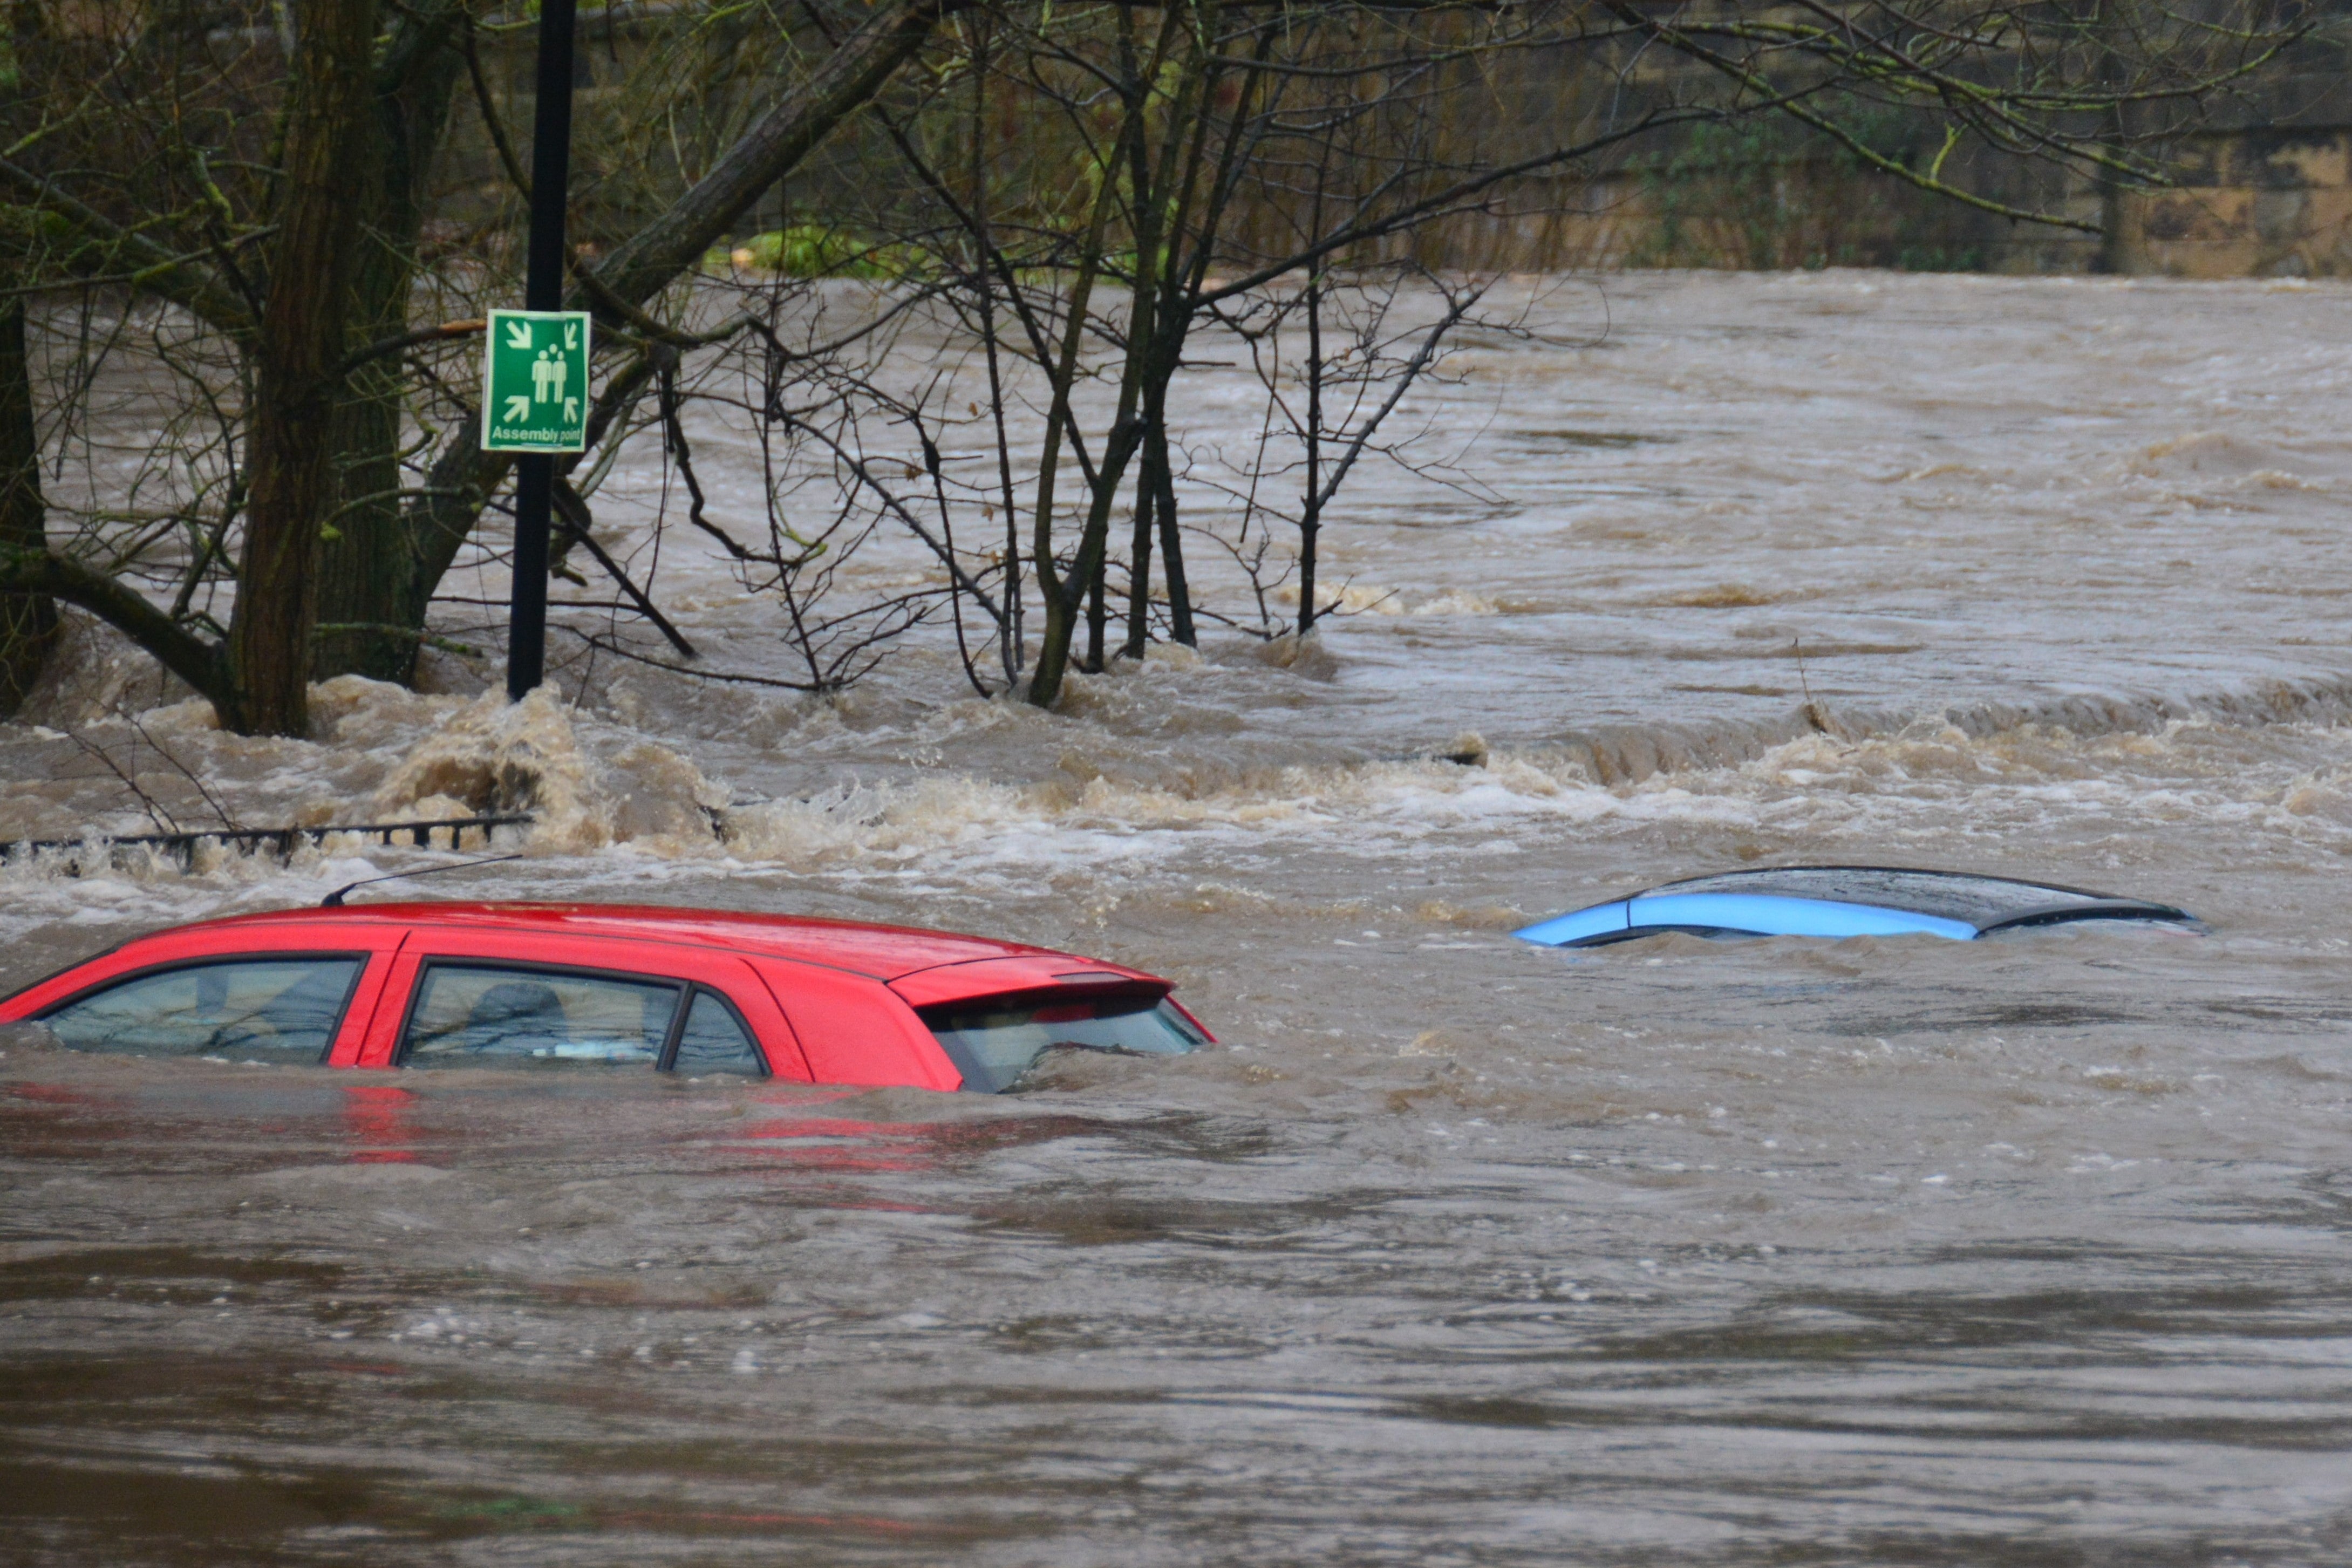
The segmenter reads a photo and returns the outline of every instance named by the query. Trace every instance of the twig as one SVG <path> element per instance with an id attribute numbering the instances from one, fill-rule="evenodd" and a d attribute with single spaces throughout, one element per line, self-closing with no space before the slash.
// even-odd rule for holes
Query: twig
<path id="1" fill-rule="evenodd" d="M 810 693 L 826 689 L 823 683 L 798 682 L 745 673 L 685 667 L 636 653 L 614 642 L 560 623 L 551 623 L 549 629 L 564 631 L 595 648 L 630 661 L 692 678 Z"/>
<path id="2" fill-rule="evenodd" d="M 1801 638 L 1791 638 L 1804 700 L 1803 714 L 1809 724 L 1816 732 L 1828 733 L 1829 729 L 1820 707 L 1811 695 L 1805 668 Z"/>
<path id="3" fill-rule="evenodd" d="M 647 593 L 637 585 L 590 532 L 593 521 L 586 501 L 564 479 L 555 479 L 552 499 L 556 511 L 572 538 L 588 551 L 613 581 L 683 658 L 695 660 L 700 657 L 697 649 L 655 605 Z"/>
<path id="4" fill-rule="evenodd" d="M 93 756 L 116 776 L 140 803 L 150 818 L 159 828 L 167 833 L 179 832 L 180 826 L 174 817 L 153 798 L 101 748 L 89 741 L 78 732 L 69 729 L 65 731 L 70 741 L 86 754 Z"/>
<path id="5" fill-rule="evenodd" d="M 464 52 L 479 112 L 508 178 L 527 204 L 531 198 L 531 186 L 496 108 L 478 58 L 474 19 L 469 8 L 466 13 Z"/>
<path id="6" fill-rule="evenodd" d="M 129 724 L 151 748 L 186 780 L 225 826 L 233 831 L 241 829 L 242 826 L 226 805 L 197 775 L 152 736 L 137 717 L 119 707 L 115 710 L 116 716 Z"/>

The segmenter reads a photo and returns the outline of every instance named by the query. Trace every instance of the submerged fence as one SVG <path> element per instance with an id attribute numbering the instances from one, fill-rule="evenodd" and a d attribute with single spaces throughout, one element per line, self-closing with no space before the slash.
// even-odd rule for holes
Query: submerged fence
<path id="1" fill-rule="evenodd" d="M 77 876 L 90 868 L 84 857 L 102 853 L 106 866 L 116 867 L 126 851 L 172 859 L 184 870 L 193 869 L 199 851 L 207 842 L 248 855 L 268 853 L 289 858 L 304 845 L 320 846 L 331 837 L 352 836 L 396 847 L 404 838 L 413 847 L 463 849 L 467 832 L 478 834 L 478 846 L 489 847 L 495 828 L 525 826 L 536 821 L 532 813 L 516 812 L 423 821 L 260 828 L 221 827 L 155 834 L 115 836 L 91 835 L 71 839 L 26 839 L 0 844 L 0 863 L 15 864 L 46 856 L 58 857 L 58 870 Z"/>

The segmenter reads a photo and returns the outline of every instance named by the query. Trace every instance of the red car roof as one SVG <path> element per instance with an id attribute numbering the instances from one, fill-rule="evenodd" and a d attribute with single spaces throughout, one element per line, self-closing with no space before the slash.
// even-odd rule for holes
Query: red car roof
<path id="1" fill-rule="evenodd" d="M 334 908 L 308 908 L 236 916 L 174 928 L 170 935 L 238 927 L 385 921 L 407 925 L 474 926 L 520 932 L 577 934 L 683 942 L 823 964 L 887 982 L 919 971 L 982 960 L 1044 956 L 1066 962 L 1072 956 L 1045 948 L 934 931 L 812 918 L 670 907 L 546 902 L 498 901 L 383 903 Z"/>
<path id="2" fill-rule="evenodd" d="M 389 1067 L 400 1060 L 404 999 L 425 966 L 463 956 L 612 967 L 719 988 L 740 1012 L 747 1006 L 772 1069 L 804 1080 L 954 1089 L 964 1079 L 962 1060 L 928 1024 L 929 1011 L 969 1004 L 1172 1003 L 1167 980 L 1038 946 L 908 928 L 806 918 L 666 907 L 544 902 L 415 902 L 287 910 L 202 921 L 139 937 L 0 1000 L 0 1019 L 31 1018 L 131 975 L 238 957 L 259 958 L 314 951 L 368 960 L 353 971 L 339 1034 L 328 1044 L 329 1065 Z M 789 966 L 781 991 L 768 969 Z"/>

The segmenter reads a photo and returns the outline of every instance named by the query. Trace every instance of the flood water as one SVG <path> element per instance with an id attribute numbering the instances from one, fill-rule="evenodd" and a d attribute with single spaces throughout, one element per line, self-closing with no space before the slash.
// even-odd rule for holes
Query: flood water
<path id="1" fill-rule="evenodd" d="M 96 649 L 41 721 L 0 729 L 0 836 L 145 827 L 96 746 L 188 820 L 206 820 L 166 751 L 250 822 L 350 820 L 478 800 L 488 779 L 526 777 L 542 817 L 521 861 L 435 878 L 404 895 L 619 899 L 889 920 L 1038 941 L 1169 974 L 1223 1043 L 1185 1059 L 1064 1059 L 997 1099 L 566 1073 L 398 1075 L 72 1057 L 22 1033 L 0 1045 L 0 1559 L 26 1563 L 2314 1564 L 2352 1561 L 2352 563 L 2340 541 L 2352 462 L 2351 288 L 1830 274 L 1622 277 L 1538 291 L 1549 342 L 1478 338 L 1421 409 L 1478 488 L 1366 478 L 1326 540 L 1351 606 L 1304 656 L 1269 658 L 1243 635 L 1087 679 L 1057 716 L 974 698 L 937 648 L 918 649 L 837 703 L 572 662 L 557 690 L 509 712 L 450 659 L 426 696 L 344 680 L 320 694 L 317 743 L 234 740 L 185 703 L 145 710 L 153 680 Z M 1654 881 L 1765 862 L 1929 865 L 2043 879 L 2184 905 L 2210 933 L 2079 930 L 1983 942 L 1654 940 L 1572 953 L 1513 942 L 1511 926 Z M 0 988 L 173 921 L 310 902 L 341 881 L 449 858 L 343 846 L 325 854 L 69 878 L 45 861 L 0 872 Z M 679 620 L 736 670 L 785 669 L 774 618 L 671 536 Z M 1206 380 L 1187 416 L 1204 442 L 1255 418 L 1238 387 Z M 717 426 L 701 448 L 719 512 L 757 480 Z M 661 481 L 652 458 L 615 474 L 600 513 L 624 529 Z"/>

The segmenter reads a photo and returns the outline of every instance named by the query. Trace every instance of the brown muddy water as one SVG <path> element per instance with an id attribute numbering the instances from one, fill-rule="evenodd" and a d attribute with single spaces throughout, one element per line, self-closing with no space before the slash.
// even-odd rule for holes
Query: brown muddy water
<path id="1" fill-rule="evenodd" d="M 1224 1042 L 1188 1059 L 1065 1061 L 1001 1099 L 553 1075 L 383 1075 L 70 1057 L 22 1034 L 0 1047 L 0 1561 L 57 1563 L 2336 1564 L 2352 1557 L 2352 560 L 2341 547 L 2352 388 L 2341 350 L 2352 289 L 1826 275 L 1622 278 L 1554 289 L 1535 307 L 1559 342 L 1479 342 L 1426 411 L 1485 492 L 1367 480 L 1329 538 L 1356 614 L 1286 664 L 1238 637 L 1086 680 L 1057 717 L 961 695 L 937 652 L 918 652 L 834 706 L 603 668 L 508 712 L 455 662 L 425 697 L 346 680 L 321 694 L 317 743 L 236 742 L 167 701 L 141 723 L 251 821 L 433 810 L 520 778 L 543 813 L 523 861 L 438 878 L 404 894 L 629 899 L 904 921 L 1040 941 L 1167 973 Z M 2210 934 L 2078 931 L 1981 943 L 1652 941 L 1575 954 L 1514 942 L 1511 925 L 1652 881 L 1763 861 L 1928 864 L 2056 879 L 2188 906 Z M 336 846 L 327 855 L 73 878 L 43 862 L 2 872 L 0 986 L 174 920 L 310 901 L 337 882 L 448 858 Z M 0 729 L 5 835 L 134 831 L 144 820 L 66 730 L 110 751 L 193 818 L 192 791 L 105 702 L 151 702 L 152 680 L 91 647 L 36 724 Z M 741 668 L 782 668 L 772 616 L 688 560 L 680 616 Z M 1212 436 L 1251 418 L 1238 388 L 1208 385 L 1190 416 Z M 1422 761 L 1474 731 L 1485 767 Z M 605 510 L 660 483 L 625 463 Z"/>

